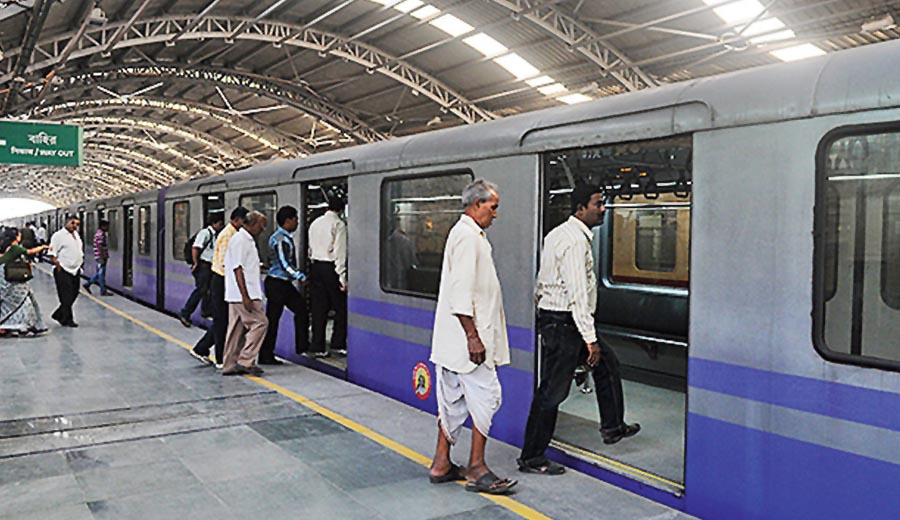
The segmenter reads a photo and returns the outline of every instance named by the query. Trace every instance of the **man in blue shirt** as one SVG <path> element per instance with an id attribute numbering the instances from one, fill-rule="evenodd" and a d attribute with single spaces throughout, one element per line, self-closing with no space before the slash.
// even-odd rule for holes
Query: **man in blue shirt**
<path id="1" fill-rule="evenodd" d="M 295 343 L 295 353 L 301 354 L 308 350 L 309 340 L 309 320 L 304 298 L 294 285 L 294 280 L 306 285 L 306 275 L 298 269 L 296 250 L 291 233 L 297 229 L 299 221 L 297 209 L 291 206 L 283 206 L 277 211 L 276 218 L 278 227 L 268 240 L 268 260 L 269 268 L 264 284 L 267 301 L 266 315 L 268 320 L 268 329 L 258 357 L 258 364 L 278 365 L 283 363 L 276 359 L 274 354 L 280 318 L 286 306 L 294 315 Z"/>

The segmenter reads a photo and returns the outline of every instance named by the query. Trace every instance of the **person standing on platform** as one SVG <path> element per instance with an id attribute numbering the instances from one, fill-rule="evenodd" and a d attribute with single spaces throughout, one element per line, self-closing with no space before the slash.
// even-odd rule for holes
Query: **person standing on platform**
<path id="1" fill-rule="evenodd" d="M 468 185 L 462 192 L 464 213 L 449 232 L 444 253 L 432 340 L 431 362 L 435 364 L 438 413 L 438 437 L 435 455 L 429 473 L 431 483 L 440 483 L 463 479 L 462 470 L 450 460 L 450 447 L 457 441 L 468 415 L 472 418 L 472 441 L 469 461 L 465 474 L 467 490 L 492 494 L 506 494 L 518 482 L 496 476 L 485 464 L 485 447 L 493 417 L 502 402 L 501 387 L 496 368 L 509 363 L 510 357 L 501 289 L 492 257 L 492 247 L 484 232 L 498 216 L 499 196 L 496 185 L 480 179 Z"/>
<path id="2" fill-rule="evenodd" d="M 109 222 L 106 220 L 100 220 L 97 232 L 93 238 L 93 252 L 97 267 L 97 271 L 83 286 L 88 293 L 91 294 L 91 285 L 96 283 L 99 287 L 101 296 L 107 296 L 111 294 L 107 289 L 105 279 L 107 263 L 109 258 L 108 247 L 108 238 Z"/>
<path id="3" fill-rule="evenodd" d="M 571 194 L 571 216 L 545 236 L 535 294 L 539 313 L 538 322 L 541 338 L 541 370 L 539 386 L 535 393 L 526 426 L 524 445 L 518 463 L 521 472 L 554 475 L 565 473 L 565 468 L 547 459 L 545 454 L 554 433 L 560 404 L 567 398 L 577 366 L 584 363 L 592 368 L 601 418 L 601 434 L 605 443 L 610 444 L 634 435 L 640 430 L 640 425 L 624 423 L 624 404 L 621 380 L 616 355 L 608 346 L 598 341 L 594 318 L 597 295 L 597 282 L 594 269 L 591 228 L 602 224 L 605 212 L 604 193 L 600 187 L 579 183 Z"/>
<path id="4" fill-rule="evenodd" d="M 334 321 L 330 346 L 332 350 L 341 355 L 347 354 L 347 226 L 342 217 L 345 206 L 343 195 L 332 189 L 328 197 L 328 211 L 313 221 L 309 229 L 309 253 L 312 263 L 310 270 L 310 281 L 312 316 L 312 338 L 311 353 L 316 357 L 327 357 L 325 337 L 329 311 L 334 310 Z"/>
<path id="5" fill-rule="evenodd" d="M 207 219 L 207 226 L 196 234 L 191 250 L 192 258 L 192 274 L 195 280 L 195 287 L 179 314 L 179 319 L 185 327 L 191 327 L 191 316 L 197 307 L 202 301 L 201 314 L 205 317 L 211 316 L 210 299 L 209 295 L 211 272 L 211 263 L 213 259 L 216 236 L 224 226 L 224 215 L 220 213 L 211 213 Z"/>
<path id="6" fill-rule="evenodd" d="M 0 337 L 11 333 L 23 337 L 30 337 L 45 333 L 47 329 L 43 321 L 39 304 L 32 291 L 28 281 L 31 270 L 31 263 L 26 259 L 42 252 L 49 246 L 41 245 L 28 249 L 20 244 L 22 237 L 16 228 L 1 228 L 0 233 Z"/>
<path id="7" fill-rule="evenodd" d="M 254 239 L 263 231 L 266 225 L 266 217 L 258 211 L 252 211 L 246 216 L 245 224 L 229 242 L 225 258 L 225 298 L 229 306 L 229 319 L 224 360 L 223 376 L 249 374 L 257 377 L 265 372 L 255 364 L 256 358 L 267 330 L 267 320 L 262 302 L 263 296 L 260 277 L 261 264 Z"/>
<path id="8" fill-rule="evenodd" d="M 306 275 L 298 269 L 296 252 L 292 234 L 298 228 L 299 218 L 297 209 L 291 206 L 284 206 L 277 211 L 276 218 L 278 227 L 268 241 L 269 270 L 264 282 L 267 301 L 266 310 L 268 329 L 259 356 L 258 364 L 269 365 L 279 365 L 283 363 L 274 357 L 280 319 L 285 306 L 293 313 L 295 334 L 295 352 L 300 355 L 308 349 L 309 327 L 307 310 L 303 296 L 294 286 L 294 282 L 306 283 Z"/>
<path id="9" fill-rule="evenodd" d="M 41 223 L 35 232 L 36 239 L 38 243 L 38 245 L 42 245 L 47 244 L 47 230 L 44 224 Z"/>
<path id="10" fill-rule="evenodd" d="M 213 316 L 213 322 L 204 335 L 197 343 L 190 352 L 192 356 L 207 365 L 211 365 L 213 361 L 209 359 L 210 349 L 214 347 L 216 363 L 216 368 L 221 369 L 223 365 L 225 344 L 229 315 L 228 305 L 225 301 L 225 257 L 230 241 L 237 232 L 243 227 L 245 218 L 249 212 L 245 207 L 240 206 L 233 210 L 230 216 L 230 223 L 219 232 L 216 239 L 211 267 L 210 296 L 210 303 Z"/>
<path id="11" fill-rule="evenodd" d="M 53 273 L 60 305 L 51 316 L 55 320 L 65 327 L 78 327 L 73 315 L 72 307 L 78 295 L 79 289 L 79 276 L 83 263 L 83 243 L 77 231 L 81 221 L 76 217 L 70 217 L 66 222 L 64 227 L 53 234 L 50 244 L 50 253 L 53 257 L 54 269 Z"/>

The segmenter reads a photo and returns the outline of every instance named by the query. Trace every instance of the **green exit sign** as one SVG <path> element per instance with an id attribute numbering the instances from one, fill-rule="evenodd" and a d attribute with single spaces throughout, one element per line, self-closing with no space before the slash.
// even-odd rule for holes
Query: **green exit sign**
<path id="1" fill-rule="evenodd" d="M 14 121 L 0 121 L 0 163 L 60 166 L 81 166 L 83 162 L 83 132 L 80 126 Z"/>

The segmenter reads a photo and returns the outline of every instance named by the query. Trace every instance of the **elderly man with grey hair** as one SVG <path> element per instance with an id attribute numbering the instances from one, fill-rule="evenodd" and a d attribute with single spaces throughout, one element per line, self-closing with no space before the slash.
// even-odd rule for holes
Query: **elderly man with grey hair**
<path id="1" fill-rule="evenodd" d="M 266 227 L 266 217 L 258 211 L 252 211 L 247 214 L 243 226 L 229 241 L 224 261 L 225 273 L 225 300 L 228 304 L 229 314 L 224 356 L 223 376 L 248 374 L 262 376 L 263 370 L 256 365 L 256 358 L 264 339 L 268 324 L 263 305 L 263 294 L 260 275 L 261 265 L 255 239 Z"/>
<path id="2" fill-rule="evenodd" d="M 436 451 L 430 471 L 430 482 L 438 483 L 467 479 L 466 490 L 494 494 L 506 494 L 518 482 L 496 476 L 487 466 L 484 459 L 485 446 L 493 417 L 501 404 L 501 387 L 496 371 L 498 366 L 508 364 L 510 358 L 501 290 L 492 256 L 492 249 L 484 231 L 497 217 L 499 198 L 497 186 L 480 178 L 467 186 L 462 193 L 464 212 L 449 233 L 445 249 L 433 332 L 431 360 L 435 365 L 438 409 L 438 435 Z M 464 470 L 450 461 L 450 446 L 455 444 L 468 416 L 472 417 L 472 442 L 468 468 Z"/>

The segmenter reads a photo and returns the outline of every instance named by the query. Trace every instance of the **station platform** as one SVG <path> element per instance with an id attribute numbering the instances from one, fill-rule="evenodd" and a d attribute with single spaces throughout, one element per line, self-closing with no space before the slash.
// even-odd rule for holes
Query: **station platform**
<path id="1" fill-rule="evenodd" d="M 40 270 L 31 283 L 51 331 L 39 338 L 0 339 L 0 513 L 0 517 L 71 519 L 110 518 L 313 518 L 418 519 L 445 518 L 545 518 L 676 519 L 692 517 L 575 471 L 554 478 L 516 472 L 517 448 L 494 440 L 488 443 L 488 463 L 497 474 L 520 480 L 515 495 L 494 497 L 467 492 L 460 484 L 429 484 L 427 470 L 436 437 L 435 417 L 381 395 L 309 369 L 289 364 L 266 368 L 265 378 L 227 376 L 192 359 L 186 350 L 203 334 L 198 328 L 185 329 L 177 320 L 120 296 L 97 298 L 82 292 L 74 307 L 79 329 L 61 328 L 48 317 L 57 304 L 52 277 Z M 468 432 L 454 452 L 456 462 L 466 463 Z"/>

